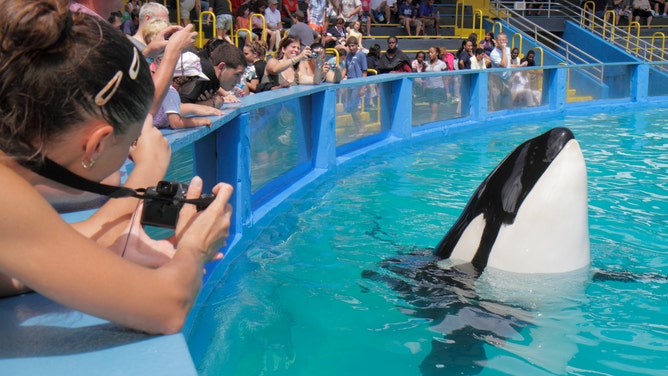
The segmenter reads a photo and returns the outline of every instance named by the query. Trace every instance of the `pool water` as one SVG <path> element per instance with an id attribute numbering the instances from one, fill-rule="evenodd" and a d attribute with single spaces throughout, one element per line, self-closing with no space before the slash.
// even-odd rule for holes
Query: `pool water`
<path id="1" fill-rule="evenodd" d="M 652 109 L 635 112 L 620 110 L 611 114 L 577 115 L 551 121 L 536 118 L 515 124 L 469 132 L 434 133 L 428 141 L 407 143 L 352 160 L 306 192 L 288 200 L 252 246 L 226 261 L 230 267 L 199 313 L 189 340 L 191 347 L 207 348 L 195 358 L 203 375 L 313 375 L 562 374 L 593 375 L 668 374 L 668 222 L 668 110 Z M 588 166 L 592 271 L 544 276 L 506 276 L 508 285 L 496 286 L 494 280 L 466 281 L 446 279 L 419 282 L 410 278 L 409 269 L 423 267 L 433 261 L 429 253 L 458 217 L 474 190 L 501 159 L 520 143 L 556 126 L 568 126 L 579 141 Z M 632 276 L 631 281 L 591 278 L 596 270 L 606 275 L 616 272 Z M 407 293 L 396 285 L 422 288 L 422 294 Z"/>

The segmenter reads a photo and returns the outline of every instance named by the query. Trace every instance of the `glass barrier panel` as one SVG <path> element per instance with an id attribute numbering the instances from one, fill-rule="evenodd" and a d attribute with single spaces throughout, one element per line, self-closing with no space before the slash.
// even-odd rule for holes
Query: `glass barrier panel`
<path id="1" fill-rule="evenodd" d="M 336 89 L 336 117 L 335 121 L 336 131 L 336 147 L 341 146 L 366 136 L 381 133 L 381 112 L 380 89 L 379 84 L 371 84 L 354 87 L 345 87 Z"/>
<path id="2" fill-rule="evenodd" d="M 511 92 L 511 78 L 513 73 L 509 70 L 502 72 L 490 72 L 488 75 L 488 112 L 492 112 L 506 110 L 513 108 L 513 96 Z"/>
<path id="3" fill-rule="evenodd" d="M 251 192 L 254 193 L 268 182 L 283 175 L 298 165 L 311 159 L 312 153 L 312 139 L 311 122 L 303 112 L 298 98 L 288 101 L 271 105 L 250 112 L 250 147 L 251 169 Z"/>
<path id="4" fill-rule="evenodd" d="M 419 126 L 427 123 L 462 117 L 469 115 L 470 81 L 470 75 L 445 75 L 447 76 L 425 77 L 417 77 L 413 79 L 413 93 L 412 126 Z"/>
<path id="5" fill-rule="evenodd" d="M 652 97 L 657 96 L 668 96 L 668 65 L 664 64 L 652 64 L 649 69 L 648 92 L 648 96 Z"/>

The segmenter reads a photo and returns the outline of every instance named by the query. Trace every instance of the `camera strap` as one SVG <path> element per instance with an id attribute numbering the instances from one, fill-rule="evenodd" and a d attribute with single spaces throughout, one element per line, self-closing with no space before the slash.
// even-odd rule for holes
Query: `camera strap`
<path id="1" fill-rule="evenodd" d="M 86 179 L 70 171 L 47 157 L 43 157 L 43 163 L 28 161 L 19 161 L 21 165 L 29 169 L 39 175 L 72 188 L 113 198 L 133 197 L 138 198 L 144 198 L 140 193 L 145 189 L 135 190 L 130 188 L 118 186 L 114 186 L 103 184 Z"/>
<path id="2" fill-rule="evenodd" d="M 31 161 L 19 161 L 20 164 L 41 176 L 69 187 L 79 190 L 94 193 L 112 198 L 120 198 L 131 197 L 141 199 L 166 200 L 167 202 L 175 199 L 171 197 L 152 196 L 150 197 L 144 196 L 145 188 L 132 189 L 127 187 L 107 185 L 86 179 L 70 171 L 47 157 L 43 157 L 43 163 Z M 195 205 L 208 204 L 209 200 L 200 198 L 192 199 L 187 199 L 181 198 L 176 201 Z"/>

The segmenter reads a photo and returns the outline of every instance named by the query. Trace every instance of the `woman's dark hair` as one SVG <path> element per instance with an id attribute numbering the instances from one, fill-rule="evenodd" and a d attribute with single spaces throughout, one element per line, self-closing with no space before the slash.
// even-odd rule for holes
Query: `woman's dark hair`
<path id="1" fill-rule="evenodd" d="M 426 58 L 426 55 L 424 51 L 418 51 L 417 53 L 416 51 L 415 59 L 418 59 L 419 55 L 424 55 L 422 56 Z"/>
<path id="2" fill-rule="evenodd" d="M 276 53 L 276 58 L 278 59 L 282 59 L 284 54 L 283 49 L 295 42 L 300 43 L 301 46 L 301 41 L 299 37 L 291 35 L 287 35 L 284 39 L 282 39 L 279 45 L 277 55 Z"/>
<path id="3" fill-rule="evenodd" d="M 241 4 L 237 10 L 236 14 L 234 15 L 237 17 L 242 17 L 247 9 L 250 10 L 250 6 L 247 4 Z"/>
<path id="4" fill-rule="evenodd" d="M 128 39 L 106 22 L 90 15 L 69 12 L 70 0 L 5 0 L 0 15 L 0 113 L 0 150 L 16 158 L 40 158 L 46 144 L 62 138 L 69 131 L 92 119 L 101 118 L 114 127 L 115 132 L 121 134 L 145 119 L 153 99 L 154 87 L 147 62 Z"/>
<path id="5" fill-rule="evenodd" d="M 379 58 L 381 52 L 381 48 L 379 44 L 375 43 L 377 44 L 373 44 L 369 49 L 368 55 L 375 56 L 373 57 Z"/>

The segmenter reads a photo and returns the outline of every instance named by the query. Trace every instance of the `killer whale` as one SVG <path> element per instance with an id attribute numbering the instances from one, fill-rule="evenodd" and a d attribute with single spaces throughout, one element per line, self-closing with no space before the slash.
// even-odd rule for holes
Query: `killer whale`
<path id="1" fill-rule="evenodd" d="M 559 325 L 542 325 L 531 312 L 537 304 L 498 299 L 494 290 L 504 283 L 499 283 L 497 270 L 506 278 L 508 273 L 533 277 L 522 281 L 552 281 L 543 289 L 548 297 L 555 283 L 563 286 L 562 276 L 575 286 L 569 296 L 573 297 L 584 292 L 583 283 L 587 280 L 590 257 L 588 224 L 587 177 L 584 157 L 572 132 L 566 128 L 554 128 L 519 145 L 486 177 L 473 194 L 459 217 L 434 250 L 413 250 L 382 261 L 379 266 L 382 271 L 365 270 L 362 274 L 364 278 L 384 283 L 397 292 L 408 307 L 400 305 L 400 309 L 408 315 L 430 320 L 432 330 L 444 336 L 432 340 L 431 351 L 423 360 L 419 370 L 424 375 L 459 374 L 478 374 L 489 362 L 484 345 L 500 346 L 507 339 L 521 337 L 520 332 L 553 328 Z M 571 352 L 566 340 L 554 346 L 537 343 L 543 352 L 555 348 L 562 350 L 560 355 L 543 356 L 539 369 L 560 373 Z M 563 340 L 564 328 L 560 328 L 556 334 L 544 337 Z M 532 295 L 536 291 L 533 283 L 520 283 L 518 291 L 530 285 Z M 519 291 L 520 298 L 531 294 Z"/>
<path id="2" fill-rule="evenodd" d="M 590 262 L 586 166 L 581 150 L 572 132 L 566 128 L 554 128 L 519 145 L 487 176 L 474 193 L 456 222 L 437 246 L 434 253 L 439 259 L 449 259 L 453 264 L 470 263 L 480 271 L 489 266 L 501 270 L 519 273 L 563 273 L 587 267 Z"/>

